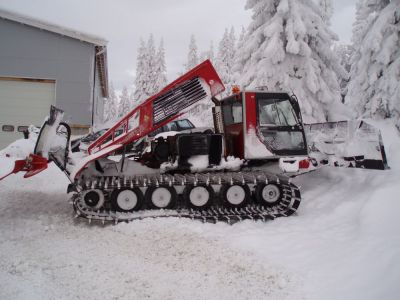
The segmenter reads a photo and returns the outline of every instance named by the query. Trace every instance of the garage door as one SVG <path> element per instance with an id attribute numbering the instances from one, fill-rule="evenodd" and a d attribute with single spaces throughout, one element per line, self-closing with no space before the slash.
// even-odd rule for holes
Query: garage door
<path id="1" fill-rule="evenodd" d="M 40 127 L 48 113 L 50 105 L 55 103 L 55 81 L 49 80 L 15 79 L 0 77 L 0 149 L 2 149 L 14 141 L 23 137 L 22 131 L 28 126 L 32 124 Z"/>

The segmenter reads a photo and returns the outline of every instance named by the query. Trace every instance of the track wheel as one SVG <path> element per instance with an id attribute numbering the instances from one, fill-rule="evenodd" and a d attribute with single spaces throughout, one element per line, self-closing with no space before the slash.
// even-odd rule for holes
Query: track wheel
<path id="1" fill-rule="evenodd" d="M 105 198 L 104 195 L 102 191 L 98 189 L 90 189 L 92 190 L 88 190 L 84 191 L 82 196 L 85 204 L 88 208 L 90 208 L 94 210 L 97 210 L 103 207 Z"/>
<path id="2" fill-rule="evenodd" d="M 111 204 L 113 209 L 117 211 L 124 212 L 131 212 L 139 210 L 142 206 L 143 202 L 143 194 L 139 188 L 135 187 L 133 188 L 126 188 L 118 190 L 114 190 L 111 195 Z"/>
<path id="3" fill-rule="evenodd" d="M 183 194 L 185 200 L 189 207 L 196 209 L 204 209 L 209 207 L 213 204 L 214 198 L 214 191 L 211 186 L 202 185 L 198 185 L 194 186 L 192 185 L 186 187 Z"/>
<path id="4" fill-rule="evenodd" d="M 249 202 L 250 196 L 250 191 L 248 186 L 246 185 L 239 185 L 236 184 L 232 185 L 224 185 L 221 187 L 220 194 L 222 199 L 224 203 L 225 204 L 230 207 L 241 207 L 245 206 Z"/>
<path id="5" fill-rule="evenodd" d="M 164 209 L 170 209 L 175 207 L 177 196 L 176 190 L 172 187 L 166 186 L 161 186 L 157 187 L 151 187 L 147 189 L 145 196 L 146 203 L 148 203 L 151 208 Z"/>
<path id="6" fill-rule="evenodd" d="M 281 191 L 279 187 L 275 184 L 260 184 L 256 186 L 255 193 L 255 197 L 258 203 L 267 206 L 273 206 L 279 203 L 281 199 Z"/>

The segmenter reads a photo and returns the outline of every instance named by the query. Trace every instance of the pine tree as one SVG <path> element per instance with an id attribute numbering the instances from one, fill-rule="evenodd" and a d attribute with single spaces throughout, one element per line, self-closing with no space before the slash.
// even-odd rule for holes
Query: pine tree
<path id="1" fill-rule="evenodd" d="M 220 42 L 216 62 L 216 68 L 226 88 L 225 95 L 229 95 L 230 94 L 233 82 L 233 68 L 235 53 L 235 39 L 233 27 L 229 33 L 226 28 L 223 37 Z"/>
<path id="2" fill-rule="evenodd" d="M 156 69 L 156 53 L 153 35 L 151 34 L 148 40 L 147 47 L 147 77 L 146 75 L 147 81 L 147 88 L 146 90 L 147 96 L 151 96 L 157 92 L 156 82 L 157 78 Z"/>
<path id="3" fill-rule="evenodd" d="M 214 58 L 214 48 L 213 43 L 211 40 L 209 50 L 201 52 L 200 56 L 199 57 L 199 62 L 202 62 L 206 60 L 210 60 L 213 63 L 215 59 Z"/>
<path id="4" fill-rule="evenodd" d="M 154 85 L 155 93 L 159 92 L 162 88 L 166 86 L 167 82 L 166 68 L 165 57 L 165 52 L 163 42 L 161 39 L 160 44 L 156 55 L 154 68 L 155 76 Z"/>
<path id="5" fill-rule="evenodd" d="M 128 90 L 126 86 L 124 86 L 120 97 L 118 113 L 118 117 L 120 118 L 126 115 L 132 108 L 132 103 L 129 96 Z"/>
<path id="6" fill-rule="evenodd" d="M 147 53 L 147 49 L 143 39 L 140 39 L 140 46 L 138 50 L 136 66 L 135 90 L 134 95 L 135 102 L 138 104 L 144 100 L 148 97 L 148 92 L 147 94 L 148 88 L 148 70 Z"/>
<path id="7" fill-rule="evenodd" d="M 243 63 L 245 62 L 240 58 L 241 52 L 239 49 L 242 49 L 244 45 L 244 41 L 246 32 L 243 26 L 242 26 L 240 35 L 239 36 L 239 40 L 238 38 L 235 54 L 233 65 L 233 82 L 235 85 L 239 85 L 240 78 L 244 67 Z"/>
<path id="8" fill-rule="evenodd" d="M 354 47 L 357 47 L 353 56 L 353 62 L 350 74 L 351 78 L 348 87 L 348 93 L 345 101 L 362 117 L 372 117 L 377 119 L 394 117 L 400 130 L 400 37 L 400 0 L 395 0 L 390 2 L 387 0 L 365 0 L 357 2 L 357 17 L 354 26 L 353 37 Z"/>
<path id="9" fill-rule="evenodd" d="M 198 58 L 196 41 L 194 35 L 191 35 L 191 37 L 189 45 L 189 50 L 187 58 L 187 61 L 185 65 L 185 71 L 187 71 L 193 68 L 198 65 Z"/>
<path id="10" fill-rule="evenodd" d="M 321 16 L 324 21 L 327 25 L 330 25 L 330 21 L 333 14 L 333 8 L 331 0 L 319 0 L 319 2 L 318 3 L 321 9 Z"/>
<path id="11" fill-rule="evenodd" d="M 321 15 L 321 8 L 311 0 L 248 0 L 245 8 L 253 10 L 252 21 L 248 29 L 243 46 L 239 51 L 240 60 L 239 64 L 243 65 L 243 71 L 240 77 L 242 86 L 246 88 L 253 88 L 259 86 L 265 86 L 272 91 L 293 91 L 298 97 L 305 122 L 323 121 L 338 118 L 337 112 L 342 109 L 340 89 L 337 77 L 339 73 L 346 77 L 345 71 L 341 66 L 337 57 L 331 49 L 332 43 L 338 38 L 328 27 Z"/>
<path id="12" fill-rule="evenodd" d="M 353 29 L 352 40 L 354 46 L 357 47 L 364 40 L 365 36 L 374 22 L 376 18 L 378 13 L 388 4 L 389 4 L 390 0 L 359 0 L 356 4 L 356 19 L 353 25 Z"/>
<path id="13" fill-rule="evenodd" d="M 210 47 L 208 51 L 208 55 L 207 59 L 208 59 L 213 63 L 215 62 L 214 47 L 213 41 L 210 42 Z"/>
<path id="14" fill-rule="evenodd" d="M 118 102 L 118 98 L 116 95 L 114 87 L 112 81 L 110 84 L 109 92 L 109 96 L 105 103 L 104 116 L 104 121 L 106 122 L 116 120 L 116 119 L 118 115 L 118 107 L 119 103 Z"/>
<path id="15" fill-rule="evenodd" d="M 351 68 L 351 60 L 354 50 L 353 46 L 352 45 L 342 44 L 336 44 L 333 48 L 334 51 L 339 59 L 341 66 L 345 69 L 347 73 L 349 73 Z M 345 98 L 347 94 L 347 87 L 349 82 L 349 78 L 347 77 L 341 77 L 339 73 L 338 77 L 341 90 L 342 100 L 343 103 Z"/>

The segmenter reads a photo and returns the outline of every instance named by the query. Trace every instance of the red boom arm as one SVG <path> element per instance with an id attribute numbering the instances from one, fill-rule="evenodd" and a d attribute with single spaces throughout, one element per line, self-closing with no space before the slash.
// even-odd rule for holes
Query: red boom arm
<path id="1" fill-rule="evenodd" d="M 120 145 L 122 147 L 147 135 L 180 116 L 183 112 L 196 103 L 209 97 L 215 96 L 225 90 L 223 83 L 209 60 L 207 60 L 202 63 L 162 89 L 160 92 L 152 96 L 131 111 L 119 121 L 103 135 L 88 147 L 88 153 L 92 154 L 111 146 Z"/>

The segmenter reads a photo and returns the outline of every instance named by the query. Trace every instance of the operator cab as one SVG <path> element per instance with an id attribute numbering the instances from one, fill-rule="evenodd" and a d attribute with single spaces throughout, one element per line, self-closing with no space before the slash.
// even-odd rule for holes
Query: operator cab
<path id="1" fill-rule="evenodd" d="M 226 154 L 250 160 L 257 159 L 261 160 L 275 158 L 291 156 L 307 156 L 307 148 L 300 110 L 297 100 L 286 93 L 276 93 L 257 91 L 245 91 L 226 98 L 219 103 L 222 116 L 222 126 L 226 140 Z"/>

